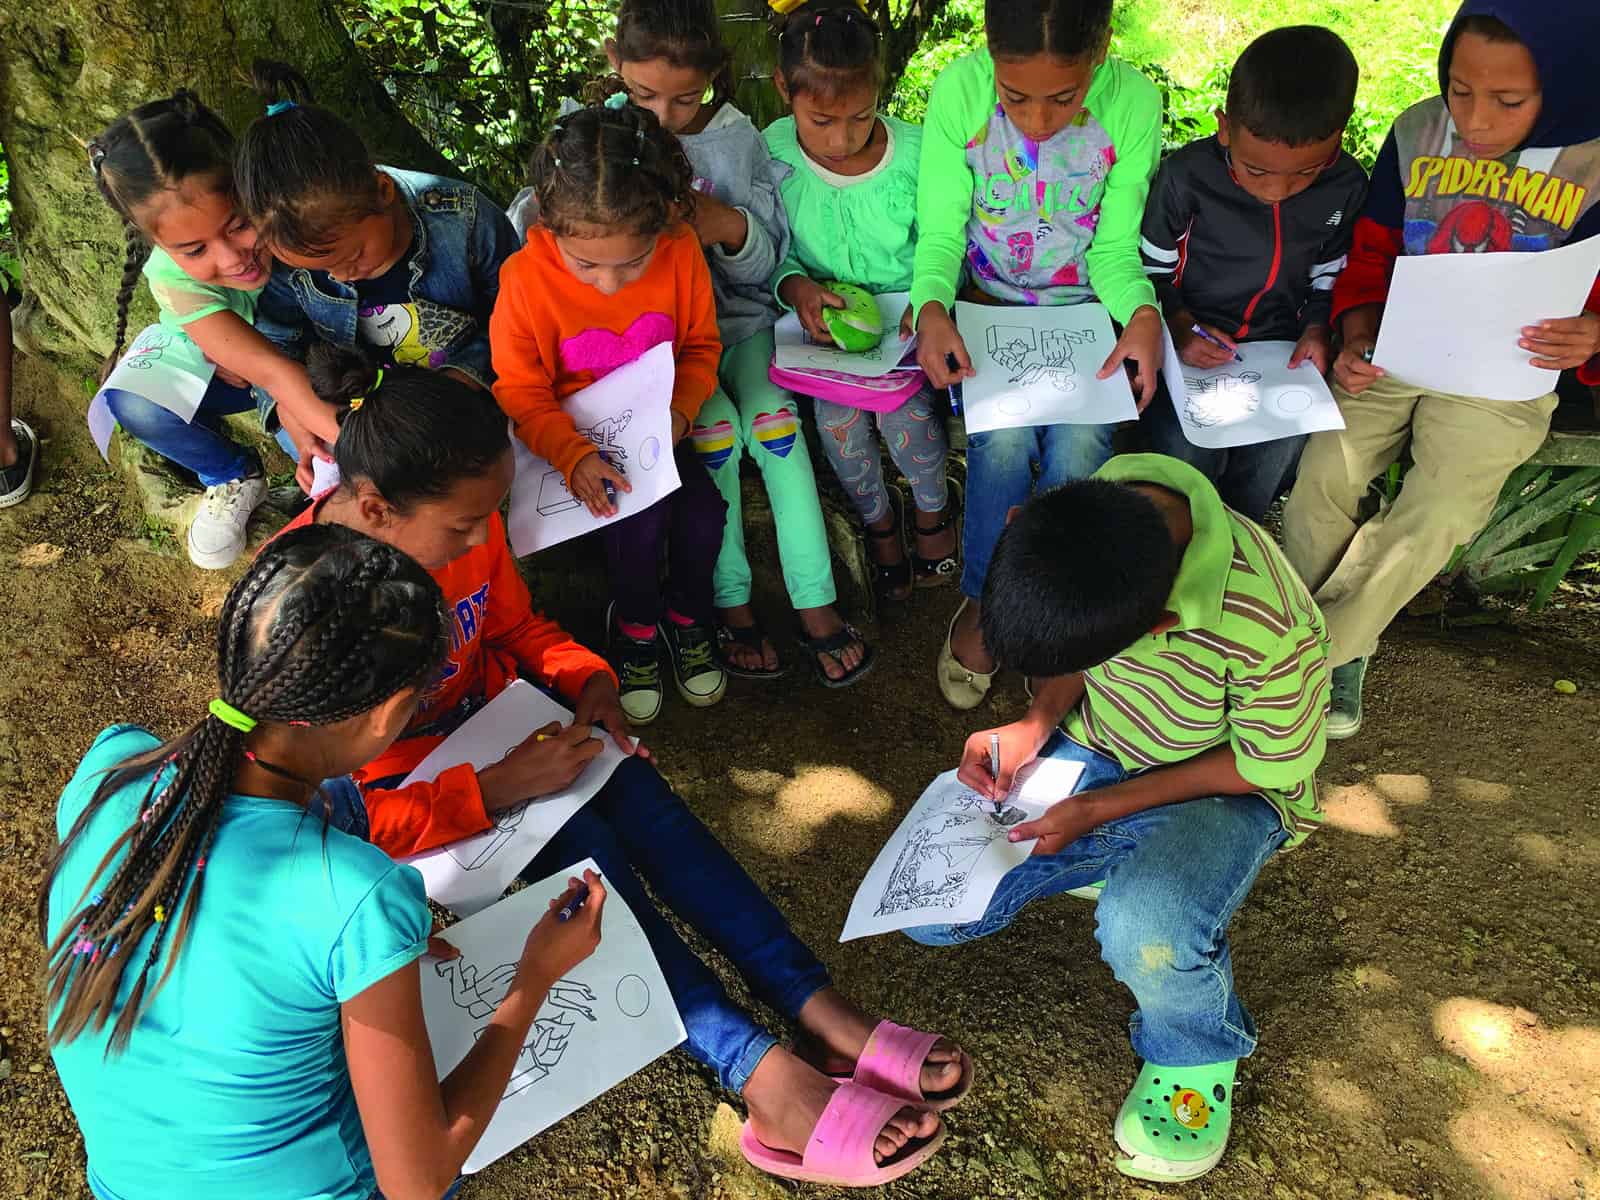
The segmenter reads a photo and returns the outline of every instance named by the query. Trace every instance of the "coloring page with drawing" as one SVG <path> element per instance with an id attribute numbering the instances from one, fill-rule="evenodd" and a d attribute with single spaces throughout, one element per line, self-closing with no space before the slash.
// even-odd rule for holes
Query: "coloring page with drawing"
<path id="1" fill-rule="evenodd" d="M 1211 449 L 1240 447 L 1303 434 L 1345 428 L 1344 421 L 1325 379 L 1309 360 L 1292 369 L 1287 365 L 1296 345 L 1288 340 L 1239 343 L 1238 353 L 1242 361 L 1211 370 L 1183 365 L 1170 334 L 1166 331 L 1163 375 L 1184 436 L 1194 446 Z"/>
<path id="2" fill-rule="evenodd" d="M 217 368 L 188 336 L 159 324 L 143 328 L 93 396 L 87 410 L 87 421 L 93 438 L 103 458 L 108 456 L 110 439 L 116 424 L 107 402 L 106 392 L 115 389 L 136 394 L 192 423 Z"/>
<path id="3" fill-rule="evenodd" d="M 899 338 L 900 321 L 909 303 L 909 292 L 883 294 L 875 297 L 884 329 L 883 340 L 871 351 L 852 353 L 812 341 L 794 312 L 786 313 L 774 327 L 775 350 L 773 364 L 779 368 L 804 372 L 825 371 L 873 379 L 895 370 L 910 356 L 910 367 L 915 367 L 915 335 L 903 342 Z"/>
<path id="4" fill-rule="evenodd" d="M 638 921 L 619 895 L 611 892 L 606 899 L 599 946 L 594 954 L 553 985 L 523 1046 L 499 1106 L 462 1170 L 466 1175 L 477 1172 L 638 1071 L 682 1042 L 687 1035 L 666 983 Z M 425 957 L 420 964 L 422 1003 L 438 1076 L 442 1080 L 467 1054 L 510 988 L 529 931 L 546 912 L 550 900 L 565 893 L 568 879 L 599 867 L 587 859 L 529 887 L 444 931 L 444 938 L 461 951 L 461 958 L 445 961 Z"/>
<path id="5" fill-rule="evenodd" d="M 562 408 L 574 420 L 579 433 L 594 443 L 631 485 L 632 492 L 616 492 L 617 516 L 597 518 L 568 490 L 562 473 L 527 448 L 513 431 L 512 442 L 516 471 L 511 493 L 507 530 L 514 553 L 521 557 L 593 531 L 641 511 L 677 489 L 680 482 L 673 453 L 671 399 L 676 367 L 671 342 L 664 342 L 563 401 Z"/>
<path id="6" fill-rule="evenodd" d="M 957 302 L 953 313 L 977 374 L 962 384 L 962 407 L 967 433 L 1053 424 L 1112 424 L 1138 419 L 1133 393 L 1124 371 L 1100 381 L 1095 376 L 1117 342 L 1105 307 L 1095 304 L 1050 307 L 996 306 Z"/>
<path id="7" fill-rule="evenodd" d="M 1005 838 L 1013 825 L 1036 818 L 1055 803 L 1072 794 L 1083 771 L 1083 763 L 1041 757 L 1020 771 L 998 813 L 993 802 L 959 783 L 956 770 L 943 773 L 930 784 L 879 853 L 853 898 L 840 942 L 923 925 L 962 924 L 982 917 L 1002 877 L 1030 855 L 1035 840 L 1010 843 Z"/>
<path id="8" fill-rule="evenodd" d="M 470 915 L 496 902 L 523 869 L 564 825 L 602 787 L 625 757 L 604 729 L 593 728 L 603 748 L 567 789 L 491 815 L 494 825 L 479 834 L 400 860 L 421 872 L 429 898 L 461 915 Z M 568 726 L 574 714 L 526 681 L 518 679 L 466 721 L 426 757 L 400 786 L 436 779 L 444 770 L 467 762 L 478 770 L 497 762 L 536 730 L 554 721 Z"/>

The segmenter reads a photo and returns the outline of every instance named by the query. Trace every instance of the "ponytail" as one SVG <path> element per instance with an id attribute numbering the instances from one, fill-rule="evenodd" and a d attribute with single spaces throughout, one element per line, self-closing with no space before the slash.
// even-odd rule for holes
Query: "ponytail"
<path id="1" fill-rule="evenodd" d="M 489 393 L 471 387 L 440 372 L 414 367 L 378 364 L 360 351 L 319 343 L 309 353 L 307 367 L 312 387 L 319 397 L 342 408 L 338 416 L 341 430 L 333 451 L 343 481 L 368 480 L 391 505 L 403 510 L 418 502 L 447 495 L 461 479 L 480 477 L 501 461 L 511 446 L 505 417 Z"/>

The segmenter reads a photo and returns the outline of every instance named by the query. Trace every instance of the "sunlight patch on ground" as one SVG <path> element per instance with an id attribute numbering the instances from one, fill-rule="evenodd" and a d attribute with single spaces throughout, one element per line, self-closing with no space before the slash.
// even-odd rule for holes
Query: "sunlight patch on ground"
<path id="1" fill-rule="evenodd" d="M 1381 795 L 1394 805 L 1411 806 L 1426 804 L 1431 800 L 1433 791 L 1432 783 L 1424 775 L 1414 774 L 1379 773 L 1373 777 L 1373 785 Z"/>
<path id="2" fill-rule="evenodd" d="M 1376 1101 L 1362 1086 L 1338 1074 L 1337 1069 L 1325 1061 L 1308 1063 L 1308 1074 L 1311 1078 L 1310 1090 L 1317 1109 L 1332 1114 L 1352 1129 L 1364 1130 L 1378 1123 L 1381 1118 Z"/>
<path id="3" fill-rule="evenodd" d="M 1329 827 L 1364 836 L 1394 838 L 1400 836 L 1400 830 L 1392 821 L 1389 810 L 1389 801 L 1372 786 L 1364 784 L 1337 786 L 1324 789 L 1322 799 L 1326 823 Z"/>
<path id="4" fill-rule="evenodd" d="M 1528 865 L 1545 868 L 1555 868 L 1560 866 L 1562 861 L 1562 853 L 1556 842 L 1546 835 L 1535 833 L 1525 833 L 1514 836 L 1513 843 L 1517 855 Z"/>
<path id="5" fill-rule="evenodd" d="M 1460 776 L 1453 781 L 1453 787 L 1456 795 L 1466 801 L 1482 804 L 1501 804 L 1507 802 L 1512 798 L 1513 788 L 1509 785 Z"/>
<path id="6" fill-rule="evenodd" d="M 1511 1200 L 1589 1195 L 1600 1185 L 1600 1172 L 1586 1151 L 1600 1136 L 1600 1028 L 1577 1026 L 1551 1031 L 1530 1011 L 1460 996 L 1442 1003 L 1434 1010 L 1434 1033 L 1446 1050 L 1473 1066 L 1484 1084 L 1468 1097 L 1468 1108 L 1451 1122 L 1451 1137 L 1457 1152 L 1477 1169 L 1496 1195 Z"/>
<path id="7" fill-rule="evenodd" d="M 752 1167 L 744 1158 L 739 1145 L 744 1118 L 726 1102 L 719 1102 L 711 1120 L 706 1143 L 706 1156 L 723 1175 L 718 1181 L 725 1195 L 743 1200 L 778 1200 L 791 1194 L 779 1182 Z"/>
<path id="8" fill-rule="evenodd" d="M 1371 964 L 1364 964 L 1355 968 L 1353 973 L 1356 984 L 1363 989 L 1376 992 L 1386 992 L 1395 990 L 1400 986 L 1398 978 L 1385 969 Z"/>
<path id="9" fill-rule="evenodd" d="M 892 813 L 893 796 L 851 768 L 823 765 L 800 767 L 792 779 L 771 771 L 732 769 L 729 777 L 740 790 L 753 798 L 739 804 L 734 814 L 734 826 L 745 841 L 763 852 L 782 856 L 811 850 L 830 821 L 841 818 L 856 823 L 880 822 Z"/>

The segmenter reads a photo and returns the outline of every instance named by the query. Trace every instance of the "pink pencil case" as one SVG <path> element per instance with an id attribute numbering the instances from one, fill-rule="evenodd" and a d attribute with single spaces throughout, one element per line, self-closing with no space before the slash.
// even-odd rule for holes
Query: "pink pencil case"
<path id="1" fill-rule="evenodd" d="M 804 371 L 781 368 L 774 364 L 769 367 L 769 379 L 775 384 L 788 390 L 871 412 L 890 412 L 899 408 L 926 384 L 926 376 L 921 369 L 897 370 L 878 377 L 870 378 L 829 371 Z"/>

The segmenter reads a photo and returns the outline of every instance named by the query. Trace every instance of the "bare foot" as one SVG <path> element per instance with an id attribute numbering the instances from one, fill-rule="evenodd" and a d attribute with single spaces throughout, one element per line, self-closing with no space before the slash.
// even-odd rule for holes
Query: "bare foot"
<path id="1" fill-rule="evenodd" d="M 829 986 L 814 994 L 801 1009 L 796 1019 L 815 1044 L 821 1054 L 814 1060 L 827 1074 L 844 1074 L 852 1070 L 877 1022 L 835 989 Z M 930 1050 L 921 1068 L 920 1087 L 924 1097 L 935 1097 L 956 1087 L 960 1082 L 962 1069 L 960 1048 L 942 1037 Z"/>
<path id="2" fill-rule="evenodd" d="M 987 675 L 996 669 L 996 661 L 984 645 L 981 632 L 981 602 L 975 599 L 969 599 L 956 622 L 951 638 L 951 646 L 956 659 L 968 670 Z"/>
<path id="3" fill-rule="evenodd" d="M 728 643 L 723 650 L 724 655 L 737 666 L 746 670 L 776 670 L 779 664 L 777 651 L 769 639 L 763 635 L 759 648 L 736 641 Z M 721 621 L 732 629 L 741 629 L 756 626 L 758 622 L 753 609 L 749 603 L 717 610 Z"/>
<path id="4" fill-rule="evenodd" d="M 812 638 L 825 638 L 844 629 L 844 622 L 835 607 L 830 605 L 796 611 L 805 634 Z M 818 653 L 817 658 L 828 678 L 836 680 L 842 678 L 860 664 L 865 654 L 865 644 L 859 639 L 852 639 L 842 652 L 842 662 L 832 654 Z"/>
<path id="5" fill-rule="evenodd" d="M 756 1137 L 768 1148 L 802 1154 L 837 1084 L 782 1047 L 775 1047 L 762 1057 L 742 1092 Z M 880 1165 L 898 1155 L 910 1142 L 934 1136 L 940 1126 L 936 1115 L 907 1105 L 894 1115 L 879 1133 L 874 1144 L 874 1157 Z"/>

